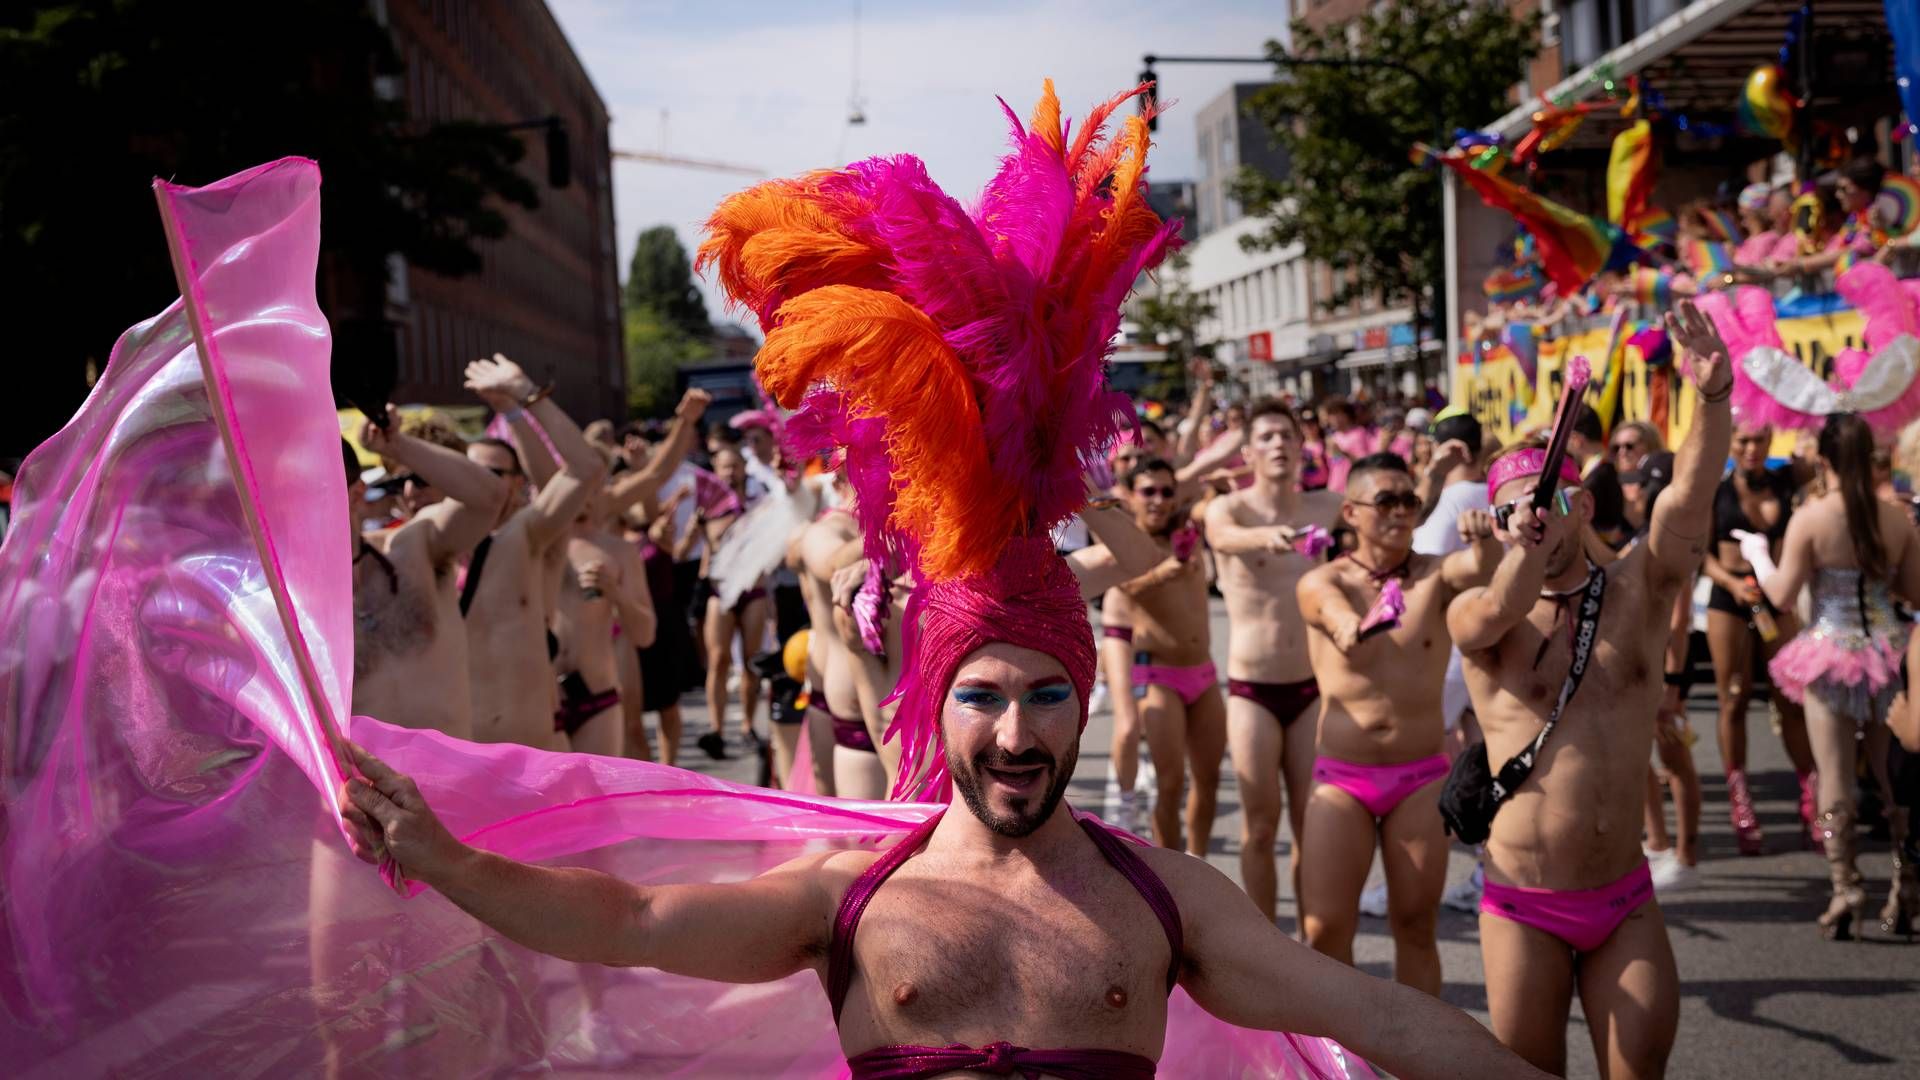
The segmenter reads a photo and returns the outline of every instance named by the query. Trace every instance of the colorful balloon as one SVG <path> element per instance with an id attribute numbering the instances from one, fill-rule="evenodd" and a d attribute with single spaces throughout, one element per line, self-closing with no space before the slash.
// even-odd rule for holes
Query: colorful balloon
<path id="1" fill-rule="evenodd" d="M 1793 118 L 1799 104 L 1787 88 L 1788 75 L 1778 63 L 1759 65 L 1750 73 L 1736 107 L 1736 127 L 1741 133 L 1785 140 L 1791 134 Z"/>

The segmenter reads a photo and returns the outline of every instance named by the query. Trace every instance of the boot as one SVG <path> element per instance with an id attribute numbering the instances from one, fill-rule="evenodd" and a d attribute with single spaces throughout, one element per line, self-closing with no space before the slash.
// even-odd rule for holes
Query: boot
<path id="1" fill-rule="evenodd" d="M 1901 807 L 1889 812 L 1889 823 L 1893 841 L 1892 854 L 1893 871 L 1890 896 L 1881 913 L 1880 925 L 1883 932 L 1904 937 L 1911 943 L 1914 935 L 1914 924 L 1920 917 L 1920 866 L 1916 866 L 1914 837 L 1911 832 L 1911 808 Z"/>
<path id="2" fill-rule="evenodd" d="M 1744 770 L 1734 769 L 1726 773 L 1731 821 L 1740 853 L 1749 856 L 1762 854 L 1763 849 L 1763 836 L 1753 808 Z"/>
<path id="3" fill-rule="evenodd" d="M 1803 838 L 1807 848 L 1819 851 L 1821 842 L 1817 819 L 1817 771 L 1810 771 L 1803 773 L 1796 773 L 1800 794 L 1798 812 L 1803 824 Z"/>
<path id="4" fill-rule="evenodd" d="M 1853 810 L 1843 804 L 1837 804 L 1822 815 L 1819 821 L 1824 848 L 1829 865 L 1833 892 L 1829 907 L 1819 917 L 1817 922 L 1823 937 L 1828 940 L 1854 940 L 1856 925 L 1864 927 L 1866 898 L 1856 864 L 1857 842 Z"/>

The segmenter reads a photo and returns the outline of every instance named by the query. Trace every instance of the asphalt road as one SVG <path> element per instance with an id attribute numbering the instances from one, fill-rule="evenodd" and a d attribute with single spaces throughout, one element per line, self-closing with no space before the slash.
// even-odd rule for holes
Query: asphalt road
<path id="1" fill-rule="evenodd" d="M 1699 885 L 1661 898 L 1683 984 L 1679 1034 L 1670 1062 L 1670 1077 L 1751 1080 L 1758 1077 L 1876 1078 L 1920 1076 L 1920 945 L 1890 939 L 1871 921 L 1865 942 L 1831 943 L 1820 940 L 1813 922 L 1828 896 L 1825 861 L 1799 843 L 1795 780 L 1763 703 L 1756 704 L 1749 720 L 1749 779 L 1768 844 L 1765 855 L 1740 857 L 1728 823 L 1725 787 L 1715 738 L 1712 686 L 1696 687 L 1689 702 L 1705 799 Z M 1441 909 L 1439 927 L 1447 1001 L 1487 1021 L 1476 916 Z M 1070 800 L 1101 813 L 1109 774 L 1110 716 L 1102 710 L 1090 719 Z M 1225 768 L 1209 860 L 1237 881 L 1241 815 L 1231 768 Z M 691 743 L 706 727 L 706 710 L 697 694 L 687 697 L 682 765 L 749 782 L 757 765 L 748 757 L 712 763 Z M 1390 978 L 1392 944 L 1383 920 L 1363 919 L 1355 947 L 1356 963 L 1371 974 Z M 1875 914 L 1886 896 L 1891 861 L 1886 841 L 1864 840 L 1861 867 Z M 1576 1001 L 1568 1035 L 1569 1077 L 1597 1077 L 1587 1030 Z M 1277 850 L 1282 868 L 1279 925 L 1292 933 L 1297 914 L 1286 873 L 1285 827 Z M 1224 666 L 1225 621 L 1219 600 L 1213 600 L 1215 660 Z M 1449 884 L 1471 874 L 1472 857 L 1457 846 L 1450 861 Z"/>

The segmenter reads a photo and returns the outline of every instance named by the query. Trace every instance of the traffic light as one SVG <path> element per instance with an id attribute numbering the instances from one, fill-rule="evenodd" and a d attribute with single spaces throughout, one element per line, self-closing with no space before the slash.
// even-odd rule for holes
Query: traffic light
<path id="1" fill-rule="evenodd" d="M 556 189 L 563 189 L 569 186 L 571 181 L 571 166 L 570 141 L 563 119 L 557 115 L 547 118 L 545 136 L 549 187 Z"/>
<path id="2" fill-rule="evenodd" d="M 1148 89 L 1139 97 L 1138 106 L 1142 114 L 1148 117 L 1148 127 L 1150 132 L 1157 131 L 1157 77 L 1153 68 L 1149 65 L 1141 73 L 1138 81 L 1149 85 Z"/>

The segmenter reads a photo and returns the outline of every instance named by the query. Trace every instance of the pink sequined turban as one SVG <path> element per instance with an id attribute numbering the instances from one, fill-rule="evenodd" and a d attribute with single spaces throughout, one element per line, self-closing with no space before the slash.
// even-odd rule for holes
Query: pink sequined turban
<path id="1" fill-rule="evenodd" d="M 1081 728 L 1085 727 L 1097 662 L 1091 629 L 1075 575 L 1046 538 L 1020 538 L 1010 543 L 988 575 L 931 583 L 916 590 L 904 611 L 905 652 L 916 661 L 905 669 L 893 695 L 899 704 L 890 732 L 902 738 L 903 765 L 896 792 L 941 790 L 947 778 L 939 727 L 942 700 L 964 658 L 985 645 L 1002 642 L 1045 653 L 1060 661 L 1078 696 Z M 926 771 L 918 777 L 908 763 L 922 763 Z"/>

